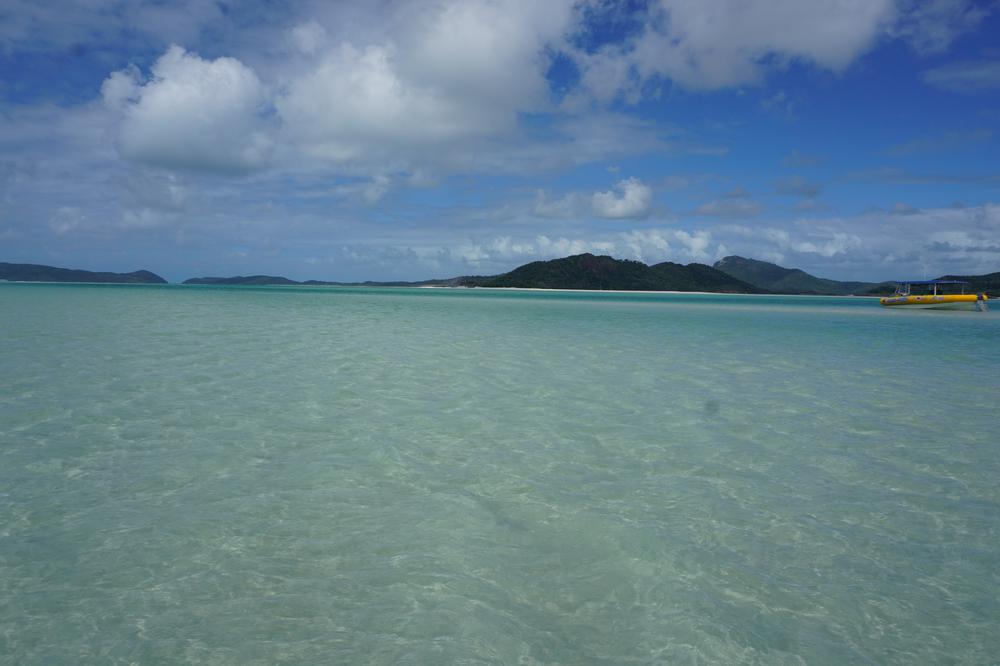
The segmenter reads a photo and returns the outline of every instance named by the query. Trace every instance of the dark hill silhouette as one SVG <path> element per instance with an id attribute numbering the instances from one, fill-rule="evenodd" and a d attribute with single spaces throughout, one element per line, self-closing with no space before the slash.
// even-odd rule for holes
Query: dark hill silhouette
<path id="1" fill-rule="evenodd" d="M 947 280 L 958 280 L 968 282 L 969 284 L 966 289 L 967 292 L 982 292 L 987 294 L 992 298 L 1000 298 L 1000 271 L 988 274 L 980 275 L 946 275 L 936 279 Z"/>
<path id="2" fill-rule="evenodd" d="M 669 262 L 649 266 L 638 261 L 617 259 L 585 253 L 560 259 L 532 262 L 490 279 L 485 279 L 473 286 L 566 289 L 657 291 L 704 291 L 734 293 L 760 293 L 764 291 L 703 264 L 690 264 L 686 266 Z"/>
<path id="3" fill-rule="evenodd" d="M 789 269 L 772 263 L 736 256 L 728 256 L 715 263 L 714 268 L 734 277 L 771 292 L 789 294 L 839 295 L 866 294 L 879 287 L 881 283 L 855 282 L 843 282 L 816 277 L 799 269 Z"/>
<path id="4" fill-rule="evenodd" d="M 68 269 L 36 264 L 17 264 L 0 262 L 0 279 L 10 281 L 39 282 L 116 283 L 157 284 L 165 284 L 166 280 L 152 272 L 145 270 L 141 270 L 129 273 L 97 272 L 75 269 Z"/>
<path id="5" fill-rule="evenodd" d="M 252 276 L 214 277 L 200 277 L 186 280 L 181 284 L 192 285 L 298 285 L 302 283 L 280 276 L 254 275 Z"/>

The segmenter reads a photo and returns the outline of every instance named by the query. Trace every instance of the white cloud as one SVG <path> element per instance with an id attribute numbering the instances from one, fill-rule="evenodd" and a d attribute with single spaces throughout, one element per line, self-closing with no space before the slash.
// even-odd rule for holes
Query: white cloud
<path id="1" fill-rule="evenodd" d="M 607 254 L 616 252 L 615 243 L 601 240 L 558 237 L 552 237 L 542 234 L 529 239 L 521 240 L 514 240 L 509 236 L 495 237 L 484 241 L 443 248 L 434 254 L 443 253 L 476 269 L 491 268 L 497 272 L 510 269 L 500 267 L 509 266 L 513 262 L 518 265 L 536 260 L 558 258 L 585 253 Z"/>
<path id="2" fill-rule="evenodd" d="M 919 209 L 907 206 L 905 216 L 897 211 L 871 211 L 857 216 L 804 218 L 781 227 L 772 223 L 765 226 L 727 225 L 714 228 L 712 233 L 733 253 L 801 268 L 822 276 L 840 279 L 890 279 L 897 275 L 981 274 L 996 271 L 1000 265 L 1000 245 L 995 240 L 1000 230 L 1000 205 L 988 204 L 981 206 Z"/>
<path id="3" fill-rule="evenodd" d="M 293 27 L 289 34 L 289 38 L 293 46 L 300 52 L 307 55 L 311 55 L 316 53 L 322 49 L 326 44 L 328 39 L 328 34 L 325 28 L 315 20 L 312 19 Z"/>
<path id="4" fill-rule="evenodd" d="M 900 13 L 899 20 L 890 30 L 890 34 L 906 39 L 919 53 L 940 53 L 946 50 L 959 35 L 977 27 L 995 8 L 966 0 L 900 0 Z"/>
<path id="5" fill-rule="evenodd" d="M 536 190 L 532 211 L 535 216 L 546 218 L 560 218 L 565 219 L 579 216 L 583 210 L 584 199 L 577 193 L 568 193 L 557 199 L 551 199 L 543 189 Z"/>
<path id="6" fill-rule="evenodd" d="M 536 245 L 541 256 L 548 257 L 559 257 L 579 254 L 589 252 L 600 254 L 606 254 L 612 251 L 614 247 L 612 243 L 586 239 L 575 239 L 559 238 L 551 239 L 543 234 L 536 238 Z"/>
<path id="7" fill-rule="evenodd" d="M 441 4 L 433 10 L 425 5 L 419 5 L 411 28 L 400 33 L 396 41 L 405 57 L 398 62 L 398 70 L 402 78 L 414 85 L 437 90 L 450 97 L 462 97 L 475 102 L 477 106 L 496 105 L 505 110 L 534 107 L 545 102 L 547 95 L 545 47 L 560 38 L 572 19 L 572 3 L 567 0 L 540 2 L 533 0 L 453 0 Z"/>
<path id="8" fill-rule="evenodd" d="M 707 202 L 701 205 L 695 210 L 695 214 L 712 217 L 733 218 L 743 218 L 754 217 L 760 214 L 761 210 L 760 205 L 747 193 L 741 189 L 736 189 L 720 199 Z"/>
<path id="9" fill-rule="evenodd" d="M 382 174 L 378 174 L 367 184 L 363 191 L 363 195 L 366 202 L 373 204 L 381 200 L 389 191 L 391 184 L 390 178 Z"/>
<path id="10" fill-rule="evenodd" d="M 923 73 L 923 80 L 930 85 L 948 91 L 967 93 L 976 93 L 1000 89 L 1000 60 L 982 60 L 974 61 L 958 62 L 930 69 Z"/>
<path id="11" fill-rule="evenodd" d="M 493 122 L 509 127 L 513 120 L 487 113 L 485 117 L 477 115 L 463 106 L 461 100 L 442 96 L 432 89 L 415 86 L 400 78 L 396 69 L 396 51 L 393 47 L 374 46 L 358 49 L 348 43 L 327 54 L 318 67 L 292 83 L 286 95 L 278 99 L 276 106 L 288 135 L 310 154 L 334 162 L 368 161 L 389 158 L 398 151 L 404 154 L 436 144 L 491 131 Z"/>
<path id="12" fill-rule="evenodd" d="M 675 238 L 684 246 L 686 253 L 692 258 L 696 260 L 705 260 L 709 258 L 707 251 L 712 241 L 712 237 L 710 232 L 703 230 L 698 230 L 691 233 L 681 230 L 674 231 Z"/>
<path id="13" fill-rule="evenodd" d="M 522 0 L 476 1 L 399 5 L 389 33 L 374 41 L 341 41 L 323 50 L 315 37 L 318 24 L 306 24 L 296 29 L 300 49 L 319 53 L 319 58 L 291 76 L 287 89 L 275 102 L 287 139 L 313 157 L 339 165 L 389 164 L 393 170 L 411 170 L 456 159 L 455 155 L 470 150 L 468 142 L 513 136 L 518 127 L 518 113 L 542 110 L 549 106 L 545 46 L 560 37 L 571 18 L 569 1 L 539 3 Z"/>
<path id="14" fill-rule="evenodd" d="M 584 84 L 596 99 L 604 101 L 613 98 L 616 91 L 634 95 L 637 85 L 656 77 L 662 77 L 692 89 L 710 89 L 759 82 L 767 65 L 800 59 L 833 71 L 841 71 L 870 47 L 895 15 L 892 0 L 671 0 L 661 0 L 654 4 L 644 30 L 632 44 L 608 49 L 596 56 L 582 57 Z"/>
<path id="15" fill-rule="evenodd" d="M 708 251 L 713 239 L 711 231 L 702 229 L 690 231 L 681 230 L 647 229 L 645 230 L 634 230 L 620 234 L 617 239 L 616 248 L 619 256 L 632 258 L 652 264 L 670 260 L 704 262 L 713 259 Z"/>
<path id="16" fill-rule="evenodd" d="M 592 205 L 594 213 L 600 217 L 613 219 L 632 218 L 641 218 L 648 215 L 652 200 L 652 190 L 638 179 L 633 177 L 618 182 L 614 188 L 619 192 L 611 191 L 597 192 L 593 194 Z"/>
<path id="17" fill-rule="evenodd" d="M 101 86 L 101 93 L 106 106 L 115 111 L 121 111 L 129 104 L 134 102 L 140 94 L 141 84 L 141 73 L 135 65 L 130 65 L 125 69 L 111 73 Z"/>
<path id="18" fill-rule="evenodd" d="M 582 73 L 581 86 L 598 102 L 606 104 L 621 96 L 631 103 L 637 101 L 640 95 L 641 82 L 636 73 L 632 59 L 623 57 L 619 49 L 607 48 L 592 54 L 580 53 L 577 57 Z"/>
<path id="19" fill-rule="evenodd" d="M 101 90 L 107 105 L 121 110 L 123 115 L 119 137 L 120 151 L 128 158 L 160 166 L 228 172 L 246 172 L 266 166 L 272 145 L 260 113 L 266 102 L 266 90 L 252 70 L 233 58 L 223 58 L 207 61 L 174 45 L 153 65 L 150 80 L 140 83 L 138 71 L 132 68 L 113 73 L 104 82 Z"/>
<path id="20" fill-rule="evenodd" d="M 630 257 L 640 261 L 650 261 L 655 263 L 656 259 L 668 256 L 671 250 L 670 244 L 666 236 L 670 233 L 655 229 L 647 230 L 634 230 L 620 234 L 620 256 Z"/>
<path id="21" fill-rule="evenodd" d="M 962 34 L 975 29 L 995 7 L 967 0 L 653 0 L 638 36 L 623 43 L 607 45 L 594 53 L 575 53 L 581 72 L 581 86 L 592 100 L 605 104 L 621 97 L 630 103 L 657 90 L 648 84 L 661 78 L 690 89 L 707 90 L 761 83 L 770 69 L 783 67 L 795 60 L 840 73 L 885 37 L 904 39 L 920 53 L 942 53 Z M 791 105 L 784 92 L 768 99 L 768 105 L 788 109 Z M 968 74 L 982 81 L 983 72 Z"/>

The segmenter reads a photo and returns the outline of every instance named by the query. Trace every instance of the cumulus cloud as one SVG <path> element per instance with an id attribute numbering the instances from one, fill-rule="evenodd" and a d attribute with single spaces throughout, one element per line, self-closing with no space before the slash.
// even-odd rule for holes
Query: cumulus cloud
<path id="1" fill-rule="evenodd" d="M 292 28 L 289 34 L 289 39 L 294 48 L 303 54 L 310 55 L 319 51 L 326 45 L 328 38 L 328 34 L 325 28 L 319 23 L 315 19 L 311 19 Z"/>
<path id="2" fill-rule="evenodd" d="M 608 254 L 616 251 L 615 243 L 601 240 L 560 237 L 552 237 L 542 234 L 523 240 L 515 240 L 508 236 L 495 237 L 481 242 L 467 243 L 443 249 L 445 254 L 476 269 L 493 266 L 509 266 L 511 262 L 522 263 L 534 260 L 557 258 L 584 253 Z"/>
<path id="3" fill-rule="evenodd" d="M 446 2 L 433 7 L 421 5 L 401 9 L 402 26 L 380 40 L 354 43 L 345 40 L 323 49 L 319 24 L 307 23 L 292 31 L 301 51 L 318 52 L 320 57 L 292 77 L 286 91 L 275 102 L 287 138 L 313 156 L 337 164 L 395 161 L 398 168 L 414 168 L 414 163 L 442 161 L 448 151 L 469 150 L 466 141 L 509 135 L 517 128 L 519 113 L 540 110 L 548 104 L 545 46 L 558 37 L 569 23 L 571 4 L 565 1 L 539 3 L 516 0 Z"/>
<path id="4" fill-rule="evenodd" d="M 134 102 L 140 93 L 142 74 L 135 65 L 130 65 L 125 69 L 111 73 L 101 86 L 101 92 L 104 102 L 110 109 L 119 111 L 123 109 L 129 104 Z"/>
<path id="5" fill-rule="evenodd" d="M 634 94 L 643 82 L 660 76 L 692 89 L 713 89 L 761 81 L 766 64 L 802 60 L 833 71 L 841 71 L 870 47 L 895 15 L 893 0 L 750 0 L 660 0 L 652 4 L 644 29 L 635 40 L 623 46 L 608 47 L 596 53 L 581 56 L 584 83 L 597 100 L 607 100 L 619 93 Z"/>
<path id="6" fill-rule="evenodd" d="M 205 60 L 174 45 L 153 65 L 149 79 L 142 81 L 138 70 L 133 67 L 111 74 L 101 87 L 105 104 L 122 112 L 119 140 L 120 151 L 127 158 L 165 167 L 227 172 L 247 172 L 266 166 L 272 147 L 262 115 L 267 98 L 266 90 L 254 72 L 238 60 L 231 58 Z"/>
<path id="7" fill-rule="evenodd" d="M 645 217 L 649 212 L 652 200 L 652 189 L 638 179 L 633 177 L 618 182 L 615 187 L 617 191 L 594 192 L 592 199 L 592 207 L 595 214 L 600 217 L 612 219 L 635 218 Z"/>
<path id="8" fill-rule="evenodd" d="M 670 233 L 656 229 L 647 230 L 634 230 L 622 233 L 619 237 L 620 241 L 616 246 L 619 256 L 629 257 L 641 261 L 654 261 L 670 255 L 671 246 L 667 237 Z"/>
<path id="9" fill-rule="evenodd" d="M 718 257 L 718 251 L 714 254 L 709 251 L 713 241 L 712 231 L 700 229 L 690 231 L 658 229 L 654 229 L 634 230 L 622 233 L 615 239 L 616 256 L 631 258 L 649 263 L 656 263 L 669 260 L 692 262 L 704 262 Z"/>
<path id="10" fill-rule="evenodd" d="M 604 104 L 620 97 L 632 103 L 648 92 L 650 82 L 661 78 L 690 89 L 709 90 L 762 82 L 768 69 L 798 60 L 836 73 L 844 70 L 886 36 L 906 40 L 920 53 L 937 53 L 946 50 L 958 36 L 976 28 L 994 7 L 965 0 L 659 0 L 651 3 L 641 29 L 634 38 L 619 44 L 608 44 L 595 51 L 577 53 L 582 85 L 592 99 Z M 768 99 L 770 105 L 786 108 L 790 101 L 780 96 Z M 967 74 L 981 81 L 985 72 Z M 952 78 L 943 73 L 930 78 Z"/>
<path id="11" fill-rule="evenodd" d="M 685 253 L 695 260 L 704 260 L 709 258 L 708 249 L 712 241 L 711 233 L 705 230 L 699 230 L 689 233 L 683 230 L 677 230 L 673 233 L 675 237 L 685 249 Z"/>
<path id="12" fill-rule="evenodd" d="M 487 132 L 500 125 L 510 126 L 511 118 L 503 118 L 491 113 L 481 117 L 462 105 L 462 101 L 437 94 L 434 90 L 413 85 L 400 78 L 397 69 L 395 48 L 371 45 L 362 50 L 346 43 L 328 54 L 317 68 L 292 83 L 286 95 L 278 99 L 276 107 L 289 135 L 311 154 L 335 162 L 359 160 L 375 152 L 384 158 L 387 149 L 404 151 Z"/>
<path id="13" fill-rule="evenodd" d="M 935 276 L 950 273 L 978 274 L 996 271 L 998 252 L 995 238 L 1000 229 L 1000 206 L 993 204 L 980 206 L 918 209 L 902 203 L 889 211 L 873 210 L 856 216 L 804 218 L 782 227 L 771 224 L 754 227 L 743 225 L 726 225 L 713 229 L 713 236 L 723 242 L 732 252 L 805 269 L 825 277 L 878 280 L 891 278 L 893 273 Z"/>
<path id="14" fill-rule="evenodd" d="M 395 40 L 407 57 L 398 64 L 403 78 L 417 85 L 433 88 L 447 95 L 459 95 L 477 100 L 482 104 L 495 104 L 505 109 L 532 107 L 546 100 L 547 94 L 545 72 L 548 62 L 544 49 L 558 40 L 572 21 L 572 3 L 568 0 L 537 2 L 533 0 L 463 0 L 442 3 L 436 11 L 421 5 L 410 29 L 402 32 Z"/>
<path id="15" fill-rule="evenodd" d="M 476 269 L 493 267 L 497 270 L 509 270 L 510 267 L 532 261 L 558 258 L 584 253 L 603 254 L 622 259 L 632 259 L 652 264 L 668 261 L 683 262 L 709 262 L 719 258 L 726 249 L 724 245 L 716 245 L 711 231 L 702 229 L 688 231 L 658 228 L 625 231 L 600 237 L 552 237 L 544 234 L 522 239 L 505 236 L 495 237 L 473 243 L 465 243 L 433 253 L 437 256 L 443 253 Z"/>
<path id="16" fill-rule="evenodd" d="M 245 172 L 266 166 L 275 152 L 287 163 L 304 164 L 303 155 L 345 174 L 373 177 L 380 173 L 538 170 L 652 150 L 721 150 L 671 144 L 639 126 L 640 122 L 597 111 L 587 100 L 608 103 L 622 95 L 631 102 L 656 93 L 651 81 L 668 80 L 690 88 L 712 89 L 760 81 L 766 70 L 797 59 L 839 72 L 861 55 L 891 26 L 911 18 L 906 35 L 921 33 L 928 12 L 911 3 L 897 10 L 890 0 L 656 0 L 640 11 L 631 36 L 590 50 L 571 46 L 595 5 L 564 0 L 447 0 L 440 2 L 406 0 L 372 9 L 302 5 L 293 21 L 259 33 L 285 45 L 267 54 L 227 35 L 245 55 L 207 60 L 174 45 L 157 62 L 147 80 L 134 66 L 110 75 L 101 90 L 108 106 L 124 111 L 118 144 L 125 157 L 170 167 Z M 178 27 L 178 34 L 192 34 L 218 20 L 218 12 L 190 11 L 190 22 L 174 10 L 142 2 L 131 10 L 135 23 L 148 26 L 158 11 L 163 23 Z M 555 52 L 573 61 L 581 77 L 569 85 L 577 102 L 555 107 L 547 73 Z M 552 114 L 548 142 L 531 137 L 523 118 L 533 113 Z M 950 7 L 960 0 L 937 0 L 936 16 L 964 16 L 965 26 L 978 13 Z M 272 10 L 254 8 L 258 20 Z"/>

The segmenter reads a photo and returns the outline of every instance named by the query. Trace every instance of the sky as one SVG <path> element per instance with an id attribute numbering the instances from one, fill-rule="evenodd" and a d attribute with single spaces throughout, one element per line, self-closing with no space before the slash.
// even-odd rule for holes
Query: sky
<path id="1" fill-rule="evenodd" d="M 646 262 L 708 263 L 736 253 L 835 279 L 875 280 L 1000 272 L 1000 0 L 267 0 L 73 0 L 1 0 L 0 5 L 0 261 L 111 271 L 151 270 L 174 282 L 191 277 L 269 274 L 304 280 L 411 280 L 500 273 L 530 261 L 590 252 Z"/>

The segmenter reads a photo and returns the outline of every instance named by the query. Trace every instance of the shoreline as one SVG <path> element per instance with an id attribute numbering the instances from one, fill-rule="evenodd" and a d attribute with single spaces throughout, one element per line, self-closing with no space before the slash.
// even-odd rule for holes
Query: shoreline
<path id="1" fill-rule="evenodd" d="M 329 288 L 398 289 L 429 289 L 448 290 L 516 292 L 520 291 L 527 292 L 585 293 L 600 294 L 631 294 L 635 295 L 648 294 L 672 295 L 735 296 L 771 297 L 795 297 L 808 298 L 823 297 L 846 298 L 881 298 L 875 295 L 833 294 L 790 294 L 778 293 L 758 294 L 731 292 L 688 291 L 668 290 L 634 290 L 547 288 L 535 287 L 477 287 L 434 285 L 401 285 L 385 286 L 379 285 L 347 284 L 339 285 L 335 284 L 323 285 L 296 284 L 292 285 L 276 284 L 202 284 L 186 285 L 182 283 L 101 282 L 0 280 L 0 284 L 67 285 L 114 286 L 182 286 L 186 287 L 211 286 L 240 287 Z"/>
<path id="2" fill-rule="evenodd" d="M 659 294 L 682 295 L 687 294 L 717 296 L 796 297 L 810 298 L 819 297 L 854 298 L 881 298 L 873 295 L 833 294 L 791 294 L 775 293 L 759 294 L 728 292 L 687 291 L 665 290 L 631 290 L 547 288 L 504 287 L 476 287 L 424 285 L 415 288 L 428 289 L 453 289 L 503 291 L 548 292 L 630 294 Z"/>

